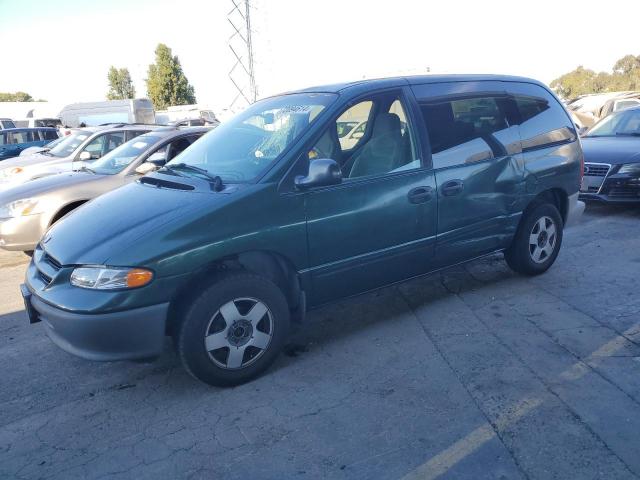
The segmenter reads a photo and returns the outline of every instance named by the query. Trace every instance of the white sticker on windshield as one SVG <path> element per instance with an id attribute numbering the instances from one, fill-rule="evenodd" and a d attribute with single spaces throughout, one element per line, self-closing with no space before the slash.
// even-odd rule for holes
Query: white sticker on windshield
<path id="1" fill-rule="evenodd" d="M 144 142 L 140 141 L 136 142 L 132 145 L 133 148 L 140 149 L 144 148 L 148 145 Z"/>

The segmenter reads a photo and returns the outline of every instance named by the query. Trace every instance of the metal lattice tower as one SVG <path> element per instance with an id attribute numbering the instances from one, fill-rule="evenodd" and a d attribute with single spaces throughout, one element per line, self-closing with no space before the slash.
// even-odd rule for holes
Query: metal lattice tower
<path id="1" fill-rule="evenodd" d="M 236 90 L 236 94 L 228 109 L 232 111 L 256 101 L 258 93 L 255 79 L 250 12 L 250 0 L 231 0 L 233 7 L 226 17 L 234 31 L 228 40 L 228 45 L 234 57 L 235 61 L 227 75 Z"/>

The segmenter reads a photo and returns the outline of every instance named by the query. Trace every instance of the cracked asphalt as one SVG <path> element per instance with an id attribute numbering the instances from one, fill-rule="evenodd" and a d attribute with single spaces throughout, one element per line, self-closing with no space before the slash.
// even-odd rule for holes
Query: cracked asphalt
<path id="1" fill-rule="evenodd" d="M 292 337 L 291 344 L 265 377 L 234 389 L 217 389 L 195 382 L 181 368 L 169 344 L 164 355 L 153 363 L 94 363 L 75 358 L 54 347 L 39 325 L 27 325 L 18 289 L 27 263 L 20 254 L 0 254 L 0 479 L 213 479 L 333 478 L 338 479 L 640 479 L 640 208 L 588 207 L 581 223 L 567 230 L 559 259 L 547 274 L 531 279 L 512 274 L 499 255 L 327 307 L 310 315 L 309 323 Z"/>

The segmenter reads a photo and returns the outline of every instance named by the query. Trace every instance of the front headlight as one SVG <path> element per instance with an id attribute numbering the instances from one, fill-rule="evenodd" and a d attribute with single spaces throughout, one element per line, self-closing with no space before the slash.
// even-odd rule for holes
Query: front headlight
<path id="1" fill-rule="evenodd" d="M 148 270 L 140 268 L 129 268 L 92 266 L 90 267 L 79 267 L 74 269 L 71 275 L 70 281 L 72 285 L 83 288 L 108 290 L 113 289 L 124 289 L 141 287 L 151 282 L 153 278 L 153 273 Z"/>
<path id="2" fill-rule="evenodd" d="M 14 218 L 41 213 L 43 212 L 39 206 L 38 198 L 28 198 L 26 199 L 22 199 L 11 202 L 0 207 L 0 218 Z"/>
<path id="3" fill-rule="evenodd" d="M 13 176 L 13 175 L 17 175 L 23 172 L 25 170 L 21 167 L 10 167 L 8 168 L 4 168 L 4 169 L 0 171 L 0 177 L 6 179 Z"/>
<path id="4" fill-rule="evenodd" d="M 628 163 L 630 164 L 624 164 L 617 173 L 632 174 L 640 174 L 640 163 Z"/>

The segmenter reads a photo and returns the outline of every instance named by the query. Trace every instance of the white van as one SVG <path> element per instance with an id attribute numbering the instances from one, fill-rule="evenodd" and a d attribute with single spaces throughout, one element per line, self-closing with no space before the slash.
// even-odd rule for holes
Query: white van
<path id="1" fill-rule="evenodd" d="M 155 124 L 155 114 L 153 106 L 148 98 L 137 99 L 115 100 L 96 102 L 90 102 L 76 103 L 65 106 L 59 114 L 63 125 L 68 127 L 95 126 L 114 123 L 126 123 Z"/>

